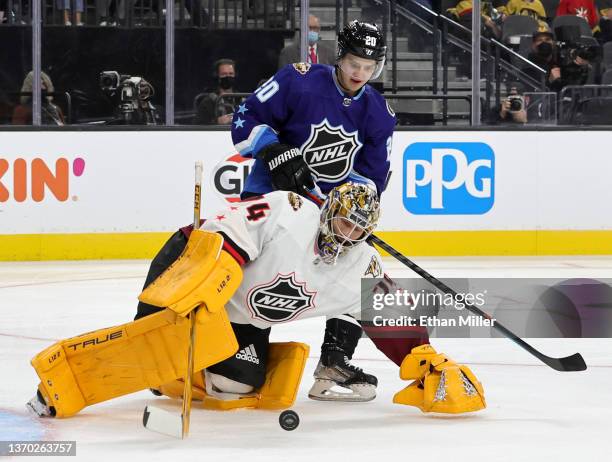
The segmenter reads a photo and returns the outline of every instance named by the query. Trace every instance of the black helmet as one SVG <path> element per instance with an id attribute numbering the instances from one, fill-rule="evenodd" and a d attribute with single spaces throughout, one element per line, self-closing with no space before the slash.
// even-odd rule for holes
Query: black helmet
<path id="1" fill-rule="evenodd" d="M 338 41 L 337 60 L 342 59 L 348 52 L 362 58 L 375 60 L 378 64 L 372 80 L 378 77 L 384 66 L 387 48 L 381 31 L 377 25 L 355 20 L 345 26 L 339 34 Z"/>

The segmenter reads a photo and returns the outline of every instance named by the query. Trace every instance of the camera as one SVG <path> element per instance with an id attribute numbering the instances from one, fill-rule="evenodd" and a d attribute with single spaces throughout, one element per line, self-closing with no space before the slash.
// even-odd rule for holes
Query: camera
<path id="1" fill-rule="evenodd" d="M 102 71 L 99 77 L 99 85 L 102 90 L 115 100 L 118 113 L 116 119 L 110 122 L 112 124 L 135 124 L 156 125 L 158 119 L 155 107 L 151 104 L 149 100 L 154 94 L 154 87 L 142 77 L 126 75 L 121 74 L 116 71 Z"/>
<path id="2" fill-rule="evenodd" d="M 559 65 L 562 69 L 576 66 L 575 61 L 577 57 L 582 59 L 591 63 L 601 60 L 602 54 L 602 50 L 599 45 L 592 43 L 585 43 L 581 42 L 581 34 L 578 26 L 570 26 L 566 25 L 555 28 L 555 35 L 557 39 L 556 45 L 558 52 L 557 56 Z"/>
<path id="3" fill-rule="evenodd" d="M 509 95 L 507 99 L 510 103 L 510 106 L 509 111 L 512 112 L 518 112 L 524 109 L 524 97 L 519 95 Z"/>

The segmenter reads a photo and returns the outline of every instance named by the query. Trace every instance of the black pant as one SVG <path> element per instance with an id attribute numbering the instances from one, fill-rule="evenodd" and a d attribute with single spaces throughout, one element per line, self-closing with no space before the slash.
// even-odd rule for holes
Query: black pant
<path id="1" fill-rule="evenodd" d="M 249 324 L 239 324 L 231 323 L 239 345 L 239 351 L 233 356 L 208 368 L 209 371 L 239 382 L 251 385 L 257 388 L 264 384 L 267 363 L 270 328 L 266 329 L 260 329 Z M 187 236 L 180 230 L 173 234 L 154 258 L 151 263 L 144 286 L 145 288 L 161 275 L 182 253 L 187 243 Z M 139 302 L 135 320 L 162 310 L 165 308 Z"/>

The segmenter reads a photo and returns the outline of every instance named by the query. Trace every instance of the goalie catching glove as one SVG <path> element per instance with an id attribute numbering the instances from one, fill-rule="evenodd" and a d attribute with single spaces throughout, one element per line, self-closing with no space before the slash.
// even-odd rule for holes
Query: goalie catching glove
<path id="1" fill-rule="evenodd" d="M 431 345 L 426 344 L 412 349 L 410 354 L 406 356 L 400 367 L 400 378 L 404 380 L 414 380 L 410 385 L 396 394 L 393 399 L 393 403 L 415 406 L 425 412 L 454 413 L 461 413 L 477 411 L 486 407 L 483 387 L 472 372 L 467 366 L 458 364 L 443 354 L 438 354 Z"/>
<path id="2" fill-rule="evenodd" d="M 305 188 L 312 190 L 315 186 L 311 172 L 308 166 L 305 162 L 299 149 L 285 144 L 273 143 L 261 149 L 258 155 L 266 164 L 270 172 L 272 184 L 276 190 L 291 191 L 301 195 Z"/>

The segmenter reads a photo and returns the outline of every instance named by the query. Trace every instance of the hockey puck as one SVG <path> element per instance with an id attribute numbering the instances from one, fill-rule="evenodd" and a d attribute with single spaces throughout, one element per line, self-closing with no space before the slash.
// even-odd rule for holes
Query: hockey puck
<path id="1" fill-rule="evenodd" d="M 287 431 L 291 431 L 295 429 L 299 426 L 300 419 L 297 413 L 291 410 L 287 410 L 282 412 L 279 416 L 279 423 L 282 428 Z"/>

